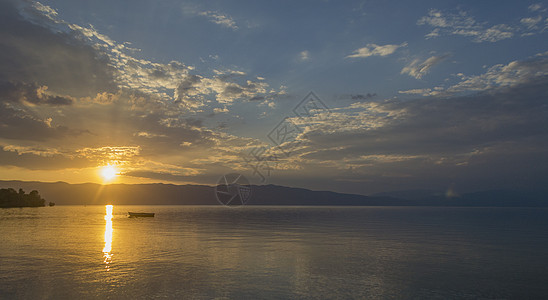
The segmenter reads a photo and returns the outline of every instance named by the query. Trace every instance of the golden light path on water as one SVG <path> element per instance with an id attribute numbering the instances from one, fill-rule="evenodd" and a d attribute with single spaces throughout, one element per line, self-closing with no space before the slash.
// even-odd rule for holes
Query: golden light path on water
<path id="1" fill-rule="evenodd" d="M 106 222 L 105 227 L 104 240 L 105 244 L 103 250 L 103 254 L 105 266 L 108 272 L 110 268 L 110 264 L 112 260 L 112 256 L 111 252 L 112 248 L 112 240 L 113 232 L 112 221 L 113 213 L 112 215 L 113 209 L 113 205 L 106 205 L 106 213 L 104 218 Z"/>

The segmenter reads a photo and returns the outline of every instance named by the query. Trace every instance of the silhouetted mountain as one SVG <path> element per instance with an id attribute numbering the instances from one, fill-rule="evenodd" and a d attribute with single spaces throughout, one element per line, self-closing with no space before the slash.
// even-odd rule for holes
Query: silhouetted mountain
<path id="1" fill-rule="evenodd" d="M 253 194 L 252 198 L 248 203 L 252 205 L 346 205 L 370 205 L 374 206 L 385 205 L 407 205 L 405 200 L 403 200 L 387 197 L 374 197 L 352 194 L 346 194 L 327 191 L 313 191 L 301 188 L 295 188 L 272 185 L 264 185 L 260 186 L 253 186 Z"/>
<path id="2" fill-rule="evenodd" d="M 214 196 L 213 188 L 209 186 L 193 185 L 149 184 L 119 184 L 103 185 L 90 183 L 80 184 L 70 184 L 62 182 L 49 183 L 39 182 L 0 181 L 0 187 L 10 187 L 14 186 L 26 189 L 37 189 L 46 200 L 55 202 L 58 205 L 86 205 L 101 204 L 138 205 L 152 205 L 156 204 L 163 205 L 211 205 L 218 204 Z"/>
<path id="3" fill-rule="evenodd" d="M 380 206 L 501 206 L 521 206 L 548 207 L 547 193 L 543 191 L 528 191 L 506 190 L 487 191 L 465 194 L 455 197 L 446 197 L 444 193 L 439 191 L 417 190 L 386 193 L 369 196 L 339 193 L 327 191 L 312 191 L 307 189 L 270 185 L 252 186 L 252 198 L 248 201 L 248 205 L 343 205 Z M 102 185 L 89 183 L 83 184 L 69 184 L 62 182 L 51 183 L 14 181 L 0 181 L 0 188 L 8 188 L 32 190 L 38 190 L 44 198 L 59 205 L 102 205 L 106 204 L 137 205 L 219 205 L 212 186 L 200 185 L 144 184 L 120 184 Z"/>

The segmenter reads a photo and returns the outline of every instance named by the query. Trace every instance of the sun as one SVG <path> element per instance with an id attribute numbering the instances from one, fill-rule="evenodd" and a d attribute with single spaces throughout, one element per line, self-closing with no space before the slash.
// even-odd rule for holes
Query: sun
<path id="1" fill-rule="evenodd" d="M 104 181 L 110 181 L 116 178 L 118 174 L 118 171 L 115 166 L 109 165 L 102 167 L 100 171 L 100 174 Z"/>

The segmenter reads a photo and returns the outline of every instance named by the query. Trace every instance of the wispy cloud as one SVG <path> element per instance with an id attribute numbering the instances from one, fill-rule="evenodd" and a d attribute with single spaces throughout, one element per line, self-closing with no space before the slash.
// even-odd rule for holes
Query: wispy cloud
<path id="1" fill-rule="evenodd" d="M 236 22 L 229 16 L 225 14 L 223 14 L 217 11 L 203 11 L 198 13 L 198 15 L 207 17 L 210 21 L 214 23 L 231 29 L 236 30 L 239 28 L 236 24 Z"/>
<path id="2" fill-rule="evenodd" d="M 354 53 L 345 57 L 347 58 L 364 58 L 372 56 L 386 56 L 392 54 L 399 48 L 408 46 L 406 42 L 403 43 L 398 45 L 396 44 L 379 45 L 375 44 L 367 44 L 366 47 L 360 48 L 352 52 Z"/>
<path id="3" fill-rule="evenodd" d="M 401 94 L 414 95 L 431 96 L 435 96 L 444 94 L 444 90 L 446 90 L 442 87 L 435 87 L 433 88 L 427 88 L 413 89 L 401 91 L 398 92 Z"/>
<path id="4" fill-rule="evenodd" d="M 467 76 L 463 74 L 458 74 L 461 78 L 461 82 L 448 88 L 447 91 L 452 93 L 466 91 L 484 91 L 496 87 L 513 86 L 535 80 L 544 76 L 548 76 L 548 52 L 544 53 L 540 53 L 529 59 L 520 61 L 513 61 L 507 64 L 498 64 L 491 67 L 484 73 L 479 75 Z"/>
<path id="5" fill-rule="evenodd" d="M 425 60 L 421 62 L 421 59 L 415 59 L 401 70 L 400 74 L 406 74 L 415 78 L 420 79 L 429 72 L 431 68 L 435 65 L 439 63 L 448 57 L 448 55 L 444 55 L 442 56 L 432 56 Z"/>
<path id="6" fill-rule="evenodd" d="M 526 36 L 537 34 L 542 32 L 546 29 L 545 26 L 539 26 L 544 18 L 541 13 L 547 11 L 539 4 L 534 4 L 529 7 L 529 11 L 538 13 L 539 15 L 521 18 L 519 23 L 510 24 L 501 24 L 489 25 L 485 22 L 476 21 L 476 19 L 464 11 L 450 12 L 445 12 L 435 9 L 431 9 L 428 14 L 417 21 L 417 25 L 428 25 L 434 28 L 432 31 L 425 35 L 426 39 L 435 38 L 444 35 L 457 35 L 471 38 L 475 42 L 479 43 L 484 42 L 496 42 L 502 40 L 511 38 L 517 35 Z"/>
<path id="7" fill-rule="evenodd" d="M 542 22 L 542 17 L 540 16 L 535 17 L 523 18 L 519 21 L 524 25 L 527 26 L 528 29 L 533 29 L 537 28 L 537 25 Z"/>
<path id="8" fill-rule="evenodd" d="M 429 25 L 433 27 L 433 31 L 426 35 L 426 39 L 437 37 L 443 34 L 448 35 L 457 35 L 471 37 L 476 42 L 494 42 L 505 39 L 510 38 L 514 36 L 514 29 L 509 26 L 504 24 L 500 24 L 489 27 L 485 27 L 483 23 L 478 22 L 464 11 L 459 11 L 456 13 L 448 13 L 435 9 L 431 9 L 428 13 L 428 15 L 421 18 L 417 21 L 417 25 Z"/>
<path id="9" fill-rule="evenodd" d="M 531 4 L 528 8 L 531 12 L 541 11 L 545 11 L 547 10 L 542 8 L 542 4 L 538 3 L 535 4 Z"/>
<path id="10" fill-rule="evenodd" d="M 535 81 L 548 75 L 548 52 L 538 54 L 525 60 L 518 60 L 510 62 L 507 64 L 497 64 L 490 67 L 483 74 L 475 75 L 466 75 L 462 73 L 455 74 L 461 81 L 448 87 L 421 88 L 399 91 L 400 94 L 431 96 L 449 96 L 464 92 L 479 92 L 501 87 L 510 87 Z M 406 67 L 402 71 L 416 78 L 420 73 L 420 64 L 413 67 Z"/>
<path id="11" fill-rule="evenodd" d="M 310 59 L 310 52 L 307 50 L 305 50 L 299 53 L 299 59 L 302 61 L 306 61 Z"/>

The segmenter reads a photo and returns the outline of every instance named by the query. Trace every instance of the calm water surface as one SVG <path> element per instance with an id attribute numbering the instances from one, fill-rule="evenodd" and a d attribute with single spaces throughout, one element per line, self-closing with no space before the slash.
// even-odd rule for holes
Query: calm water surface
<path id="1" fill-rule="evenodd" d="M 240 208 L 181 206 L 114 206 L 110 216 L 104 206 L 58 206 L 41 208 L 0 209 L 0 299 L 150 299 L 155 298 L 205 299 L 499 299 L 548 298 L 548 210 L 527 208 L 440 208 L 378 207 L 245 207 Z M 156 212 L 156 218 L 127 218 L 127 211 Z"/>

